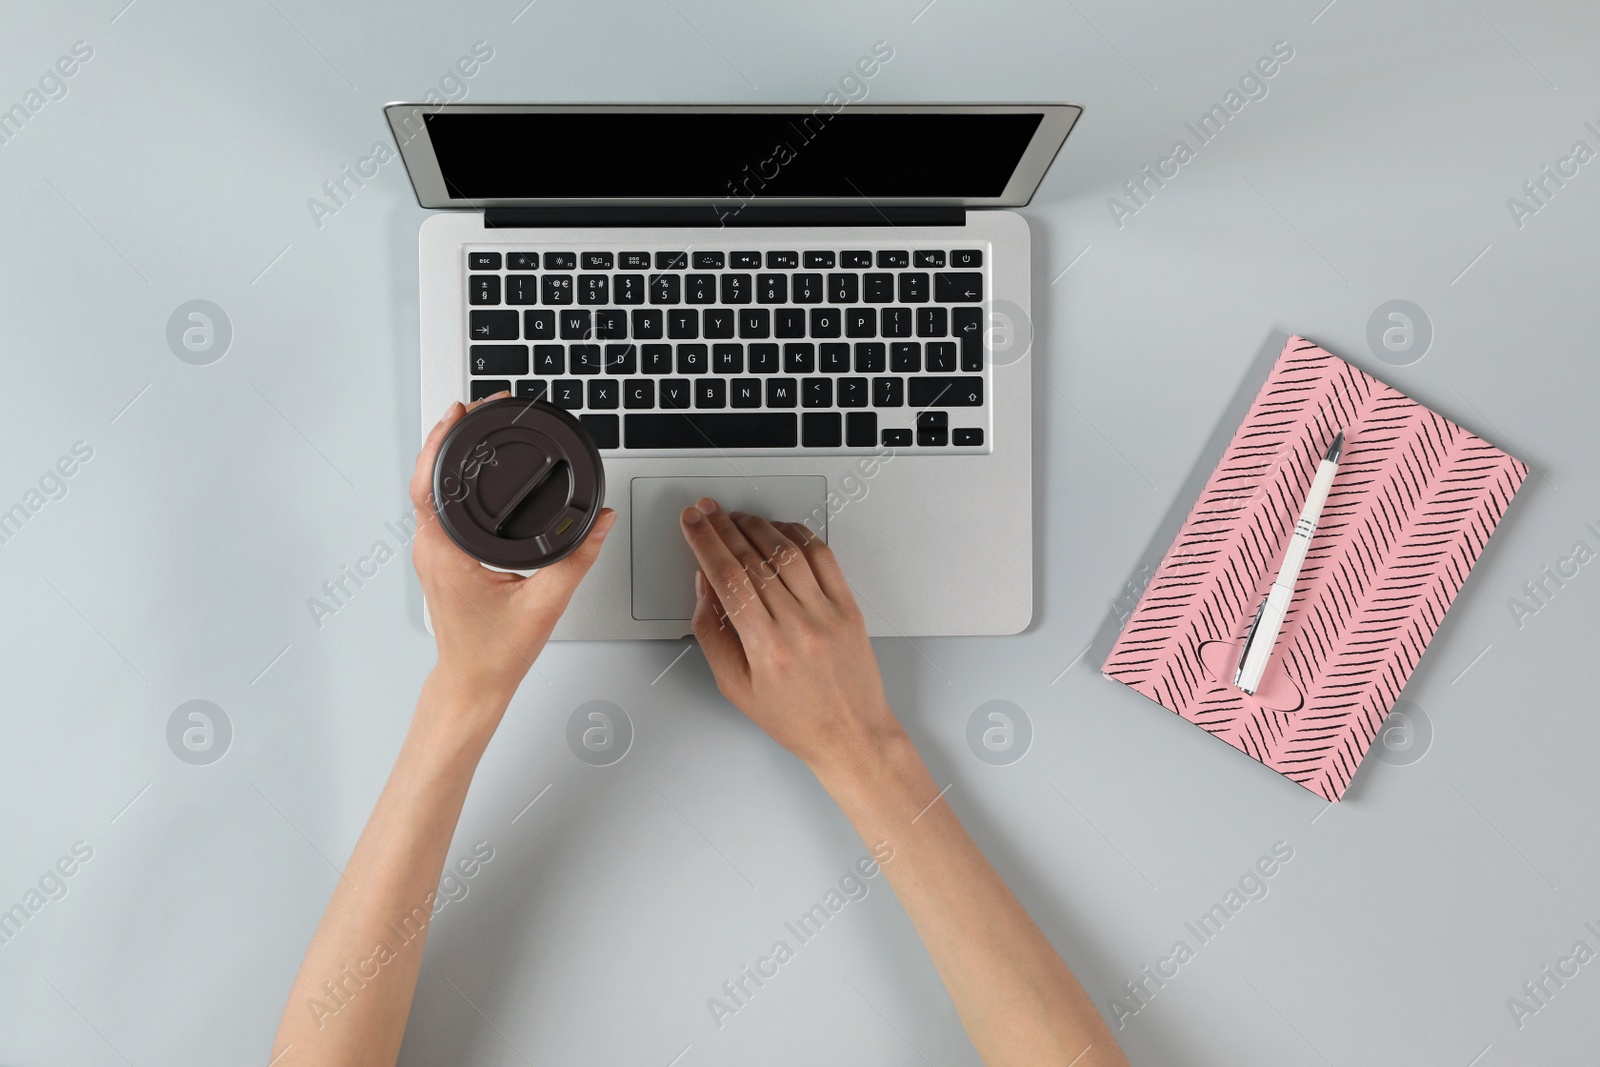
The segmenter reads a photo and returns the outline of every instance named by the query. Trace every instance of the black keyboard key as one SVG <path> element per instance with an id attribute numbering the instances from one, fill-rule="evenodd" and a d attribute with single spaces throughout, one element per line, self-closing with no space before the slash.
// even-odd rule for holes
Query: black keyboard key
<path id="1" fill-rule="evenodd" d="M 660 310 L 652 309 L 636 309 L 631 312 L 631 318 L 634 338 L 643 340 L 648 339 L 660 339 L 663 335 L 663 315 Z"/>
<path id="2" fill-rule="evenodd" d="M 636 346 L 632 344 L 609 344 L 604 347 L 604 366 L 607 374 L 616 375 L 632 375 L 638 373 L 637 368 L 638 357 Z"/>
<path id="3" fill-rule="evenodd" d="M 802 444 L 807 447 L 838 447 L 842 444 L 841 415 L 837 412 L 804 412 L 802 416 Z"/>
<path id="4" fill-rule="evenodd" d="M 584 252 L 582 256 L 582 267 L 586 270 L 608 270 L 612 269 L 614 261 L 613 253 L 608 252 Z"/>
<path id="5" fill-rule="evenodd" d="M 541 299 L 545 305 L 568 305 L 573 303 L 573 280 L 571 275 L 561 274 L 546 274 L 541 277 Z"/>
<path id="6" fill-rule="evenodd" d="M 674 308 L 669 311 L 667 317 L 667 337 L 677 339 L 690 339 L 699 337 L 699 311 L 693 308 Z"/>
<path id="7" fill-rule="evenodd" d="M 768 379 L 766 383 L 767 389 L 766 401 L 769 408 L 792 408 L 796 406 L 798 389 L 796 379 L 785 377 Z"/>
<path id="8" fill-rule="evenodd" d="M 824 297 L 823 275 L 811 273 L 800 273 L 792 276 L 793 286 L 793 302 L 799 304 L 808 304 L 821 303 Z"/>
<path id="9" fill-rule="evenodd" d="M 786 303 L 788 299 L 788 275 L 764 273 L 757 276 L 756 283 L 757 302 L 765 304 L 775 304 Z"/>
<path id="10" fill-rule="evenodd" d="M 541 344 L 532 346 L 533 360 L 533 373 L 541 375 L 560 375 L 565 373 L 565 346 L 558 344 Z"/>
<path id="11" fill-rule="evenodd" d="M 627 313 L 617 308 L 594 311 L 595 337 L 602 340 L 614 340 L 627 338 Z"/>
<path id="12" fill-rule="evenodd" d="M 543 258 L 545 270 L 575 270 L 577 266 L 577 257 L 575 253 L 569 252 L 545 252 Z"/>
<path id="13" fill-rule="evenodd" d="M 471 275 L 469 279 L 469 303 L 473 305 L 494 305 L 501 303 L 501 279 L 499 275 Z"/>
<path id="14" fill-rule="evenodd" d="M 750 369 L 751 374 L 775 374 L 779 369 L 779 345 L 770 344 L 752 344 L 748 346 Z"/>
<path id="15" fill-rule="evenodd" d="M 563 340 L 587 340 L 592 336 L 593 328 L 591 311 L 586 310 L 567 310 L 560 313 L 560 335 Z"/>
<path id="16" fill-rule="evenodd" d="M 643 304 L 645 299 L 645 276 L 641 274 L 617 274 L 614 279 L 614 302 L 623 305 L 634 305 Z"/>
<path id="17" fill-rule="evenodd" d="M 856 307 L 848 309 L 845 315 L 846 336 L 854 338 L 862 338 L 873 337 L 877 336 L 877 311 L 873 308 Z"/>
<path id="18" fill-rule="evenodd" d="M 921 272 L 906 272 L 898 275 L 898 298 L 901 303 L 926 303 L 929 298 L 929 274 Z"/>
<path id="19" fill-rule="evenodd" d="M 873 407 L 902 407 L 904 400 L 904 379 L 897 377 L 877 377 L 872 380 Z"/>
<path id="20" fill-rule="evenodd" d="M 911 337 L 913 332 L 913 318 L 911 309 L 902 307 L 882 308 L 881 317 L 881 329 L 883 337 Z"/>
<path id="21" fill-rule="evenodd" d="M 671 373 L 672 359 L 672 346 L 668 344 L 645 344 L 640 347 L 642 373 L 658 375 Z"/>
<path id="22" fill-rule="evenodd" d="M 545 341 L 554 340 L 556 336 L 556 319 L 554 311 L 542 310 L 528 310 L 523 313 L 523 337 L 530 341 Z"/>
<path id="23" fill-rule="evenodd" d="M 910 429 L 897 428 L 882 430 L 882 444 L 886 447 L 909 447 L 912 443 L 912 433 Z"/>
<path id="24" fill-rule="evenodd" d="M 885 303 L 894 300 L 894 275 L 883 273 L 870 273 L 864 276 L 864 301 L 872 303 Z"/>
<path id="25" fill-rule="evenodd" d="M 769 251 L 766 255 L 766 265 L 768 269 L 793 269 L 799 267 L 799 253 L 794 251 Z"/>
<path id="26" fill-rule="evenodd" d="M 929 342 L 926 347 L 927 351 L 927 370 L 931 372 L 954 372 L 958 369 L 956 344 L 952 342 Z"/>
<path id="27" fill-rule="evenodd" d="M 809 269 L 832 269 L 835 264 L 835 254 L 831 251 L 806 251 L 803 255 L 804 266 Z"/>
<path id="28" fill-rule="evenodd" d="M 656 251 L 655 256 L 655 270 L 686 270 L 688 261 L 686 252 L 674 252 Z"/>
<path id="29" fill-rule="evenodd" d="M 968 407 L 981 406 L 983 402 L 983 379 L 979 376 L 917 376 L 909 379 L 909 406 L 920 408 L 937 407 Z"/>
<path id="30" fill-rule="evenodd" d="M 717 294 L 716 275 L 697 273 L 685 276 L 684 289 L 685 302 L 692 304 L 706 304 L 715 303 Z"/>
<path id="31" fill-rule="evenodd" d="M 951 266 L 957 268 L 976 268 L 981 266 L 983 262 L 983 255 L 981 250 L 973 249 L 958 249 L 951 252 Z"/>
<path id="32" fill-rule="evenodd" d="M 774 336 L 781 338 L 797 338 L 806 336 L 805 321 L 805 310 L 796 308 L 784 308 L 776 310 L 774 317 Z"/>
<path id="33" fill-rule="evenodd" d="M 739 344 L 717 344 L 712 347 L 712 371 L 717 374 L 742 374 L 744 370 L 743 346 Z"/>
<path id="34" fill-rule="evenodd" d="M 601 449 L 615 449 L 620 447 L 619 421 L 617 415 L 601 414 L 582 414 L 579 419 L 594 440 L 597 447 Z"/>
<path id="35" fill-rule="evenodd" d="M 833 406 L 833 382 L 831 378 L 823 377 L 808 377 L 801 382 L 801 403 L 804 408 L 829 408 Z"/>
<path id="36" fill-rule="evenodd" d="M 627 447 L 631 449 L 682 449 L 705 448 L 732 449 L 761 448 L 794 448 L 797 443 L 797 419 L 793 413 L 744 412 L 694 413 L 679 414 L 641 413 L 624 415 L 624 430 Z"/>
<path id="37" fill-rule="evenodd" d="M 876 265 L 880 268 L 904 268 L 909 266 L 909 253 L 904 250 L 878 250 L 877 255 L 877 261 Z"/>
<path id="38" fill-rule="evenodd" d="M 842 377 L 837 380 L 837 406 L 844 408 L 865 408 L 869 401 L 869 379 L 862 377 Z"/>
<path id="39" fill-rule="evenodd" d="M 895 342 L 890 345 L 890 369 L 894 374 L 915 373 L 921 371 L 921 345 L 917 342 Z"/>
<path id="40" fill-rule="evenodd" d="M 691 388 L 690 383 L 687 379 L 677 378 L 670 378 L 661 380 L 659 387 L 659 399 L 661 408 L 679 409 L 689 409 L 691 402 Z"/>
<path id="41" fill-rule="evenodd" d="M 615 409 L 619 406 L 620 392 L 620 384 L 616 379 L 608 378 L 591 379 L 587 384 L 587 407 L 591 409 Z"/>
<path id="42" fill-rule="evenodd" d="M 948 444 L 948 416 L 947 412 L 925 412 L 917 414 L 916 435 L 916 444 L 925 447 L 942 447 Z"/>
<path id="43" fill-rule="evenodd" d="M 730 380 L 730 403 L 733 408 L 757 408 L 761 406 L 762 393 L 760 380 L 753 378 L 739 378 Z"/>
<path id="44" fill-rule="evenodd" d="M 860 373 L 882 373 L 885 369 L 885 345 L 881 342 L 857 342 L 855 348 L 855 372 Z"/>
<path id="45" fill-rule="evenodd" d="M 952 444 L 959 446 L 982 446 L 984 438 L 984 431 L 980 428 L 957 428 L 952 431 Z"/>
<path id="46" fill-rule="evenodd" d="M 845 444 L 849 447 L 873 447 L 877 445 L 878 434 L 877 427 L 877 416 L 875 412 L 849 412 L 845 418 Z"/>
<path id="47" fill-rule="evenodd" d="M 506 310 L 485 311 L 481 310 L 472 310 L 469 319 L 469 336 L 472 341 L 516 340 L 520 337 L 518 312 Z"/>
<path id="48" fill-rule="evenodd" d="M 702 315 L 702 323 L 704 336 L 709 339 L 723 339 L 735 337 L 735 318 L 733 309 L 723 308 L 707 308 Z"/>
<path id="49" fill-rule="evenodd" d="M 765 338 L 771 336 L 771 312 L 765 308 L 749 308 L 739 310 L 739 337 L 744 338 Z"/>
<path id="50" fill-rule="evenodd" d="M 721 276 L 720 289 L 722 302 L 730 304 L 748 304 L 751 300 L 751 275 L 740 273 L 729 273 Z"/>
<path id="51" fill-rule="evenodd" d="M 694 388 L 695 394 L 695 407 L 700 409 L 713 408 L 722 408 L 726 406 L 726 381 L 716 378 L 704 378 L 696 380 Z"/>
<path id="52" fill-rule="evenodd" d="M 760 252 L 752 251 L 731 252 L 730 259 L 730 264 L 732 268 L 745 270 L 758 269 L 762 266 L 762 257 Z"/>
<path id="53" fill-rule="evenodd" d="M 585 274 L 578 277 L 578 304 L 592 306 L 610 303 L 609 276 L 601 274 Z"/>
<path id="54" fill-rule="evenodd" d="M 983 277 L 981 272 L 935 272 L 933 276 L 934 280 L 934 300 L 940 303 L 980 303 L 983 298 Z"/>
<path id="55" fill-rule="evenodd" d="M 840 254 L 841 265 L 846 268 L 855 268 L 860 269 L 873 267 L 873 257 L 871 251 L 845 251 Z"/>
<path id="56" fill-rule="evenodd" d="M 507 254 L 506 261 L 507 269 L 526 271 L 540 269 L 539 253 L 527 252 L 512 252 Z"/>
<path id="57" fill-rule="evenodd" d="M 825 373 L 847 373 L 850 368 L 850 344 L 839 342 L 828 342 L 819 345 L 819 358 L 818 369 Z"/>
<path id="58" fill-rule="evenodd" d="M 947 265 L 944 250 L 916 250 L 913 255 L 915 266 L 921 268 L 941 268 Z"/>
<path id="59" fill-rule="evenodd" d="M 502 379 L 472 379 L 469 385 L 469 398 L 474 401 L 485 399 L 500 392 L 511 390 L 511 381 Z"/>
<path id="60" fill-rule="evenodd" d="M 632 379 L 624 382 L 623 393 L 623 399 L 624 407 L 628 409 L 646 409 L 653 408 L 655 404 L 655 383 L 649 379 Z"/>
<path id="61" fill-rule="evenodd" d="M 649 282 L 649 296 L 651 304 L 676 304 L 681 302 L 681 276 L 669 274 L 650 275 Z"/>
<path id="62" fill-rule="evenodd" d="M 841 325 L 841 312 L 837 307 L 814 307 L 810 309 L 810 336 L 816 338 L 839 337 Z"/>
<path id="63" fill-rule="evenodd" d="M 983 365 L 982 309 L 977 307 L 953 309 L 952 319 L 953 333 L 959 338 L 961 347 L 961 370 L 965 372 L 981 372 Z"/>
<path id="64" fill-rule="evenodd" d="M 583 403 L 583 382 L 575 379 L 557 379 L 551 383 L 551 403 L 558 407 L 569 410 L 581 408 Z"/>
<path id="65" fill-rule="evenodd" d="M 696 270 L 719 270 L 724 267 L 725 257 L 723 252 L 717 251 L 698 251 L 693 253 L 692 264 Z"/>
<path id="66" fill-rule="evenodd" d="M 523 379 L 516 382 L 515 395 L 519 398 L 540 401 L 547 400 L 549 383 L 543 380 L 535 379 Z"/>
<path id="67" fill-rule="evenodd" d="M 854 274 L 832 273 L 827 276 L 828 298 L 831 303 L 855 303 L 859 298 L 859 275 Z"/>
<path id="68" fill-rule="evenodd" d="M 576 375 L 591 375 L 603 373 L 604 368 L 604 359 L 602 346 L 590 344 L 574 344 L 569 346 L 570 373 Z"/>
<path id="69" fill-rule="evenodd" d="M 916 335 L 922 337 L 943 337 L 948 335 L 948 309 L 936 306 L 915 309 Z"/>
<path id="70" fill-rule="evenodd" d="M 812 343 L 791 343 L 784 346 L 784 354 L 785 360 L 784 371 L 788 374 L 809 374 L 815 371 L 815 349 Z"/>
<path id="71" fill-rule="evenodd" d="M 469 353 L 469 368 L 472 375 L 525 375 L 529 373 L 529 351 L 526 345 L 516 344 L 512 345 L 471 345 Z"/>
<path id="72" fill-rule="evenodd" d="M 505 277 L 505 303 L 513 305 L 529 305 L 538 303 L 538 293 L 537 276 L 532 274 L 510 274 Z"/>
<path id="73" fill-rule="evenodd" d="M 649 252 L 624 252 L 619 254 L 618 267 L 624 270 L 645 271 L 651 269 L 651 258 Z"/>
<path id="74" fill-rule="evenodd" d="M 676 372 L 681 375 L 701 375 L 709 372 L 708 347 L 703 344 L 680 344 L 676 346 L 677 355 Z"/>
<path id="75" fill-rule="evenodd" d="M 497 271 L 501 269 L 502 256 L 497 252 L 470 252 L 468 256 L 468 265 L 470 270 L 478 270 Z"/>

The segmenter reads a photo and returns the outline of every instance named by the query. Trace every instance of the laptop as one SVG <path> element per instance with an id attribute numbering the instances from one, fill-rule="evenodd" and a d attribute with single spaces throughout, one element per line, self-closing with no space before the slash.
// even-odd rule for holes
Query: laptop
<path id="1" fill-rule="evenodd" d="M 452 403 L 508 391 L 567 409 L 587 427 L 603 455 L 607 504 L 620 516 L 603 552 L 553 634 L 559 640 L 678 638 L 690 632 L 695 564 L 677 525 L 680 509 L 707 495 L 731 509 L 807 524 L 833 547 L 874 636 L 1007 635 L 1027 628 L 1033 612 L 1031 365 L 1022 336 L 1031 336 L 1030 232 L 1022 216 L 1005 208 L 1026 205 L 1082 111 L 1075 104 L 782 106 L 390 104 L 386 116 L 426 219 L 420 230 L 421 423 L 425 434 Z"/>

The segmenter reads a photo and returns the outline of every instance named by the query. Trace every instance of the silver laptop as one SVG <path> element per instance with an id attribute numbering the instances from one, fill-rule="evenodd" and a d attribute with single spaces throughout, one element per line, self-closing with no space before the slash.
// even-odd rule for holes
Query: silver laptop
<path id="1" fill-rule="evenodd" d="M 1029 329 L 1031 238 L 1024 218 L 1002 208 L 1026 205 L 1082 110 L 1074 105 L 891 106 L 389 105 L 385 111 L 422 208 L 437 209 L 420 231 L 421 421 L 426 433 L 451 403 L 508 390 L 571 410 L 601 446 L 608 504 L 620 515 L 601 558 L 554 633 L 562 639 L 677 638 L 689 632 L 695 566 L 677 525 L 680 509 L 709 494 L 727 507 L 808 524 L 827 539 L 846 570 L 873 636 L 1013 634 L 1032 617 L 1031 362 L 1010 332 Z"/>

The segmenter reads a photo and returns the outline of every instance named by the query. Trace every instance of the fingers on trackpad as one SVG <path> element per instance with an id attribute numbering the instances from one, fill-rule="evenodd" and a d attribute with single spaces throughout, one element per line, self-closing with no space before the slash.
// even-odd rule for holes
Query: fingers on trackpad
<path id="1" fill-rule="evenodd" d="M 827 540 L 826 476 L 820 475 L 778 475 L 747 477 L 643 477 L 631 479 L 630 496 L 632 567 L 632 615 L 638 620 L 683 620 L 691 617 L 694 605 L 693 577 L 698 565 L 681 532 L 679 517 L 684 508 L 709 495 L 727 511 L 742 511 L 776 520 L 803 522 Z"/>

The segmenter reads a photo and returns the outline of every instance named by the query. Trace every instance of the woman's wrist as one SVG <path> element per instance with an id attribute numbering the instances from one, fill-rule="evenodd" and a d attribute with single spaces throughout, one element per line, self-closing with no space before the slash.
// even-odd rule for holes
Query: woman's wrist
<path id="1" fill-rule="evenodd" d="M 410 737 L 444 757 L 459 753 L 481 753 L 488 743 L 504 714 L 512 694 L 503 684 L 485 680 L 469 672 L 459 671 L 441 660 L 426 679 L 413 718 Z"/>
<path id="2" fill-rule="evenodd" d="M 905 783 L 926 777 L 928 773 L 914 744 L 899 722 L 889 713 L 885 721 L 870 729 L 860 742 L 837 750 L 829 756 L 811 762 L 811 769 L 825 788 L 845 810 L 863 810 L 880 806 L 885 793 L 900 792 Z"/>

